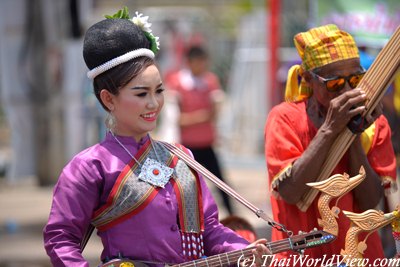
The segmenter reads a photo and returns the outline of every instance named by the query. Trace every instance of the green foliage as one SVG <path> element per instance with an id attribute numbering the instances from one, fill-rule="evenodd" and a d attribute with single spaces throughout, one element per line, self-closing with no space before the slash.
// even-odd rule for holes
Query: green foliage
<path id="1" fill-rule="evenodd" d="M 157 54 L 159 50 L 157 43 L 157 41 L 154 35 L 151 33 L 145 31 L 143 32 L 147 39 L 150 41 L 151 45 L 150 50 L 151 50 L 155 53 L 153 54 Z"/>
<path id="2" fill-rule="evenodd" d="M 128 8 L 125 6 L 120 10 L 118 10 L 118 12 L 112 15 L 105 15 L 105 18 L 110 19 L 130 19 Z"/>

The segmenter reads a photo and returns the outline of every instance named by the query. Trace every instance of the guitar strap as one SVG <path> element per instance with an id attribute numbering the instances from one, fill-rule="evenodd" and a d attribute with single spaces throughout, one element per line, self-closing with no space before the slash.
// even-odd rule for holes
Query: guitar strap
<path id="1" fill-rule="evenodd" d="M 253 212 L 255 213 L 257 217 L 261 218 L 265 221 L 272 227 L 280 231 L 287 233 L 289 237 L 293 235 L 292 231 L 287 230 L 285 226 L 275 221 L 262 210 L 258 208 L 248 201 L 220 179 L 214 175 L 203 166 L 175 145 L 167 142 L 159 141 L 157 142 L 164 145 L 169 151 L 177 156 L 189 166 L 193 169 L 200 173 L 204 177 L 208 179 L 216 185 L 220 189 L 238 201 Z"/>

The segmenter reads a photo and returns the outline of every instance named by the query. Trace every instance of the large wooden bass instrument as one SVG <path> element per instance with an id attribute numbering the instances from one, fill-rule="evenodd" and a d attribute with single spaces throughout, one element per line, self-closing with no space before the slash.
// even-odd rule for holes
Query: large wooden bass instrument
<path id="1" fill-rule="evenodd" d="M 380 52 L 360 82 L 359 87 L 365 90 L 367 96 L 366 105 L 366 110 L 362 116 L 370 115 L 382 98 L 386 90 L 392 81 L 396 72 L 399 68 L 400 64 L 400 27 L 398 27 L 388 42 Z M 316 181 L 317 182 L 327 179 L 341 159 L 357 135 L 348 127 L 337 138 L 329 151 L 328 156 L 321 169 L 321 172 Z M 306 211 L 318 194 L 318 190 L 311 188 L 305 193 L 297 204 L 298 208 L 303 211 Z"/>

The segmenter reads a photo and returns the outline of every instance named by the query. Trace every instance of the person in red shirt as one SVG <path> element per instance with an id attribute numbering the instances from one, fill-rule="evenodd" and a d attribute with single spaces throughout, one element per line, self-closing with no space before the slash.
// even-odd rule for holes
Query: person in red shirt
<path id="1" fill-rule="evenodd" d="M 365 109 L 366 91 L 356 87 L 366 71 L 361 66 L 357 47 L 351 35 L 331 24 L 311 29 L 296 35 L 293 41 L 302 60 L 301 65 L 295 65 L 289 71 L 286 89 L 286 101 L 274 107 L 269 113 L 265 127 L 265 152 L 270 186 L 272 191 L 271 202 L 274 219 L 295 233 L 320 228 L 317 221 L 320 216 L 317 203 L 318 196 L 304 213 L 296 205 L 309 188 L 306 184 L 316 181 L 326 158 L 338 135 L 346 128 L 352 117 L 362 113 Z M 356 138 L 331 175 L 347 173 L 351 176 L 357 175 L 362 165 L 365 169 L 366 177 L 361 184 L 341 198 L 337 205 L 340 209 L 358 213 L 376 207 L 384 194 L 384 188 L 395 188 L 396 174 L 396 163 L 391 138 L 391 130 L 378 105 L 376 110 L 364 119 L 366 128 L 357 134 Z M 329 244 L 306 250 L 305 254 L 312 258 L 332 257 L 339 254 L 345 246 L 345 236 L 351 222 L 341 212 L 338 217 L 339 233 L 335 241 Z M 371 260 L 385 257 L 379 236 L 376 232 L 371 234 L 367 240 L 368 248 L 362 256 Z M 286 237 L 285 233 L 272 229 L 272 240 L 279 240 Z M 284 253 L 281 257 L 290 257 L 290 253 Z M 365 235 L 361 235 L 360 240 L 364 239 Z"/>
<path id="2" fill-rule="evenodd" d="M 187 67 L 180 70 L 170 75 L 166 80 L 166 84 L 169 89 L 172 97 L 176 97 L 180 112 L 179 120 L 180 138 L 180 143 L 190 149 L 197 161 L 205 167 L 212 173 L 219 178 L 224 181 L 223 174 L 216 154 L 213 147 L 217 137 L 216 126 L 215 127 L 218 104 L 223 100 L 224 94 L 217 76 L 208 69 L 209 65 L 209 58 L 208 53 L 204 47 L 199 45 L 194 45 L 189 48 L 186 53 L 187 63 Z M 228 195 L 224 192 L 220 191 L 225 207 L 230 215 L 234 212 Z"/>

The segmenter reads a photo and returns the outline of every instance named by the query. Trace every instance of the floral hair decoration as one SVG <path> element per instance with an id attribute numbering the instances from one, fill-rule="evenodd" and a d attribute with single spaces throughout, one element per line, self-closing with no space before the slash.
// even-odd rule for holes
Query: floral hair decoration
<path id="1" fill-rule="evenodd" d="M 144 48 L 133 50 L 122 55 L 114 58 L 88 71 L 87 74 L 88 78 L 93 79 L 100 74 L 118 65 L 126 62 L 134 58 L 143 56 L 151 58 L 154 58 L 156 53 L 159 51 L 159 37 L 154 36 L 150 27 L 152 24 L 148 22 L 148 16 L 142 16 L 144 15 L 136 11 L 136 16 L 131 19 L 129 15 L 128 8 L 124 7 L 123 9 L 119 10 L 116 14 L 112 15 L 104 15 L 108 19 L 125 19 L 129 20 L 140 28 L 145 36 L 150 42 L 150 49 Z"/>
<path id="2" fill-rule="evenodd" d="M 151 26 L 152 24 L 148 22 L 149 16 L 143 16 L 143 14 L 136 11 L 135 14 L 137 15 L 131 19 L 130 18 L 129 12 L 127 7 L 125 6 L 124 8 L 120 10 L 115 14 L 110 16 L 111 15 L 105 15 L 106 18 L 111 19 L 115 18 L 126 19 L 130 20 L 142 30 L 147 38 L 150 42 L 151 43 L 151 47 L 150 49 L 156 54 L 159 50 L 160 43 L 159 42 L 159 37 L 154 36 L 152 33 Z"/>

